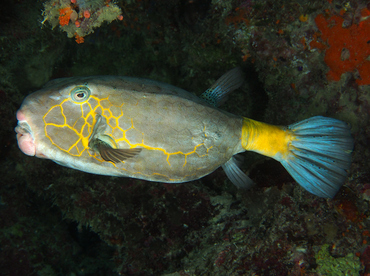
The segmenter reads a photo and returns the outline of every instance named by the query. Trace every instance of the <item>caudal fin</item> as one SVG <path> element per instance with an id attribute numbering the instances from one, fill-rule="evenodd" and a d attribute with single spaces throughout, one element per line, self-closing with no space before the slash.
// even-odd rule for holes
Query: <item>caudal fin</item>
<path id="1" fill-rule="evenodd" d="M 316 116 L 288 126 L 288 130 L 291 134 L 291 140 L 288 151 L 284 158 L 279 160 L 281 163 L 297 182 L 308 191 L 318 196 L 332 198 L 344 183 L 351 163 L 351 155 L 354 143 L 349 126 L 345 123 L 336 119 L 319 116 Z"/>

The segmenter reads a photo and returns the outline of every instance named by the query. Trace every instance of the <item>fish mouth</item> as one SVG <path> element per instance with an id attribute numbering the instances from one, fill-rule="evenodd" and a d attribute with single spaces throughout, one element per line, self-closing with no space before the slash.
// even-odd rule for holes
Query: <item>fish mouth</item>
<path id="1" fill-rule="evenodd" d="M 29 156 L 35 156 L 36 154 L 36 146 L 31 127 L 26 120 L 24 113 L 19 110 L 17 113 L 18 124 L 15 129 L 18 146 L 23 153 Z"/>
<path id="2" fill-rule="evenodd" d="M 16 134 L 17 133 L 16 137 L 18 142 L 18 146 L 24 154 L 28 155 L 29 156 L 35 156 L 36 154 L 36 148 L 32 134 L 31 129 L 27 122 L 23 121 L 19 122 L 15 129 Z"/>

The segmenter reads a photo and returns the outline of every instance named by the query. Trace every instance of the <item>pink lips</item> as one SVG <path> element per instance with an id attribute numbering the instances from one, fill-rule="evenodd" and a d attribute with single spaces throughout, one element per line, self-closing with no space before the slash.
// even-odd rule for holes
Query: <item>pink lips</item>
<path id="1" fill-rule="evenodd" d="M 16 114 L 16 117 L 18 121 L 26 121 L 26 119 L 25 115 L 20 111 L 22 110 L 18 110 Z"/>
<path id="2" fill-rule="evenodd" d="M 14 129 L 17 133 L 17 137 L 18 145 L 22 152 L 27 155 L 31 156 L 35 156 L 36 154 L 36 146 L 34 142 L 34 140 L 32 136 L 28 131 L 21 127 L 23 123 L 24 124 L 27 124 L 26 117 L 22 112 L 22 111 L 18 110 L 16 115 L 18 122 L 18 126 Z"/>

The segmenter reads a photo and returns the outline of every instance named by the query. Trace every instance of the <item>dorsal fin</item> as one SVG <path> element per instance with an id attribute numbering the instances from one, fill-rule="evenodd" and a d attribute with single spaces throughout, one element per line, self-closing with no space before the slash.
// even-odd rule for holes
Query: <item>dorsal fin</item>
<path id="1" fill-rule="evenodd" d="M 226 100 L 227 95 L 242 85 L 244 81 L 244 75 L 240 67 L 237 67 L 227 72 L 223 75 L 208 89 L 203 93 L 199 96 L 210 104 L 217 107 L 223 104 Z"/>

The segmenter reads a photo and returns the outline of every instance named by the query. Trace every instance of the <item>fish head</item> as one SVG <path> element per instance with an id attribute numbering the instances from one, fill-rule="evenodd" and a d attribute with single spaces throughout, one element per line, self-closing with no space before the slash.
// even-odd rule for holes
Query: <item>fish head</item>
<path id="1" fill-rule="evenodd" d="M 91 158 L 99 159 L 96 153 L 90 149 L 89 143 L 94 132 L 94 128 L 97 126 L 98 118 L 109 116 L 111 104 L 108 99 L 109 94 L 103 85 L 98 85 L 86 78 L 68 78 L 66 79 L 59 79 L 48 84 L 42 89 L 27 96 L 24 100 L 16 115 L 17 116 L 18 124 L 15 129 L 17 136 L 18 145 L 22 152 L 27 155 L 50 159 L 62 165 L 79 169 L 75 158 L 78 157 L 80 163 L 91 162 Z M 104 131 L 100 125 L 99 130 Z"/>

